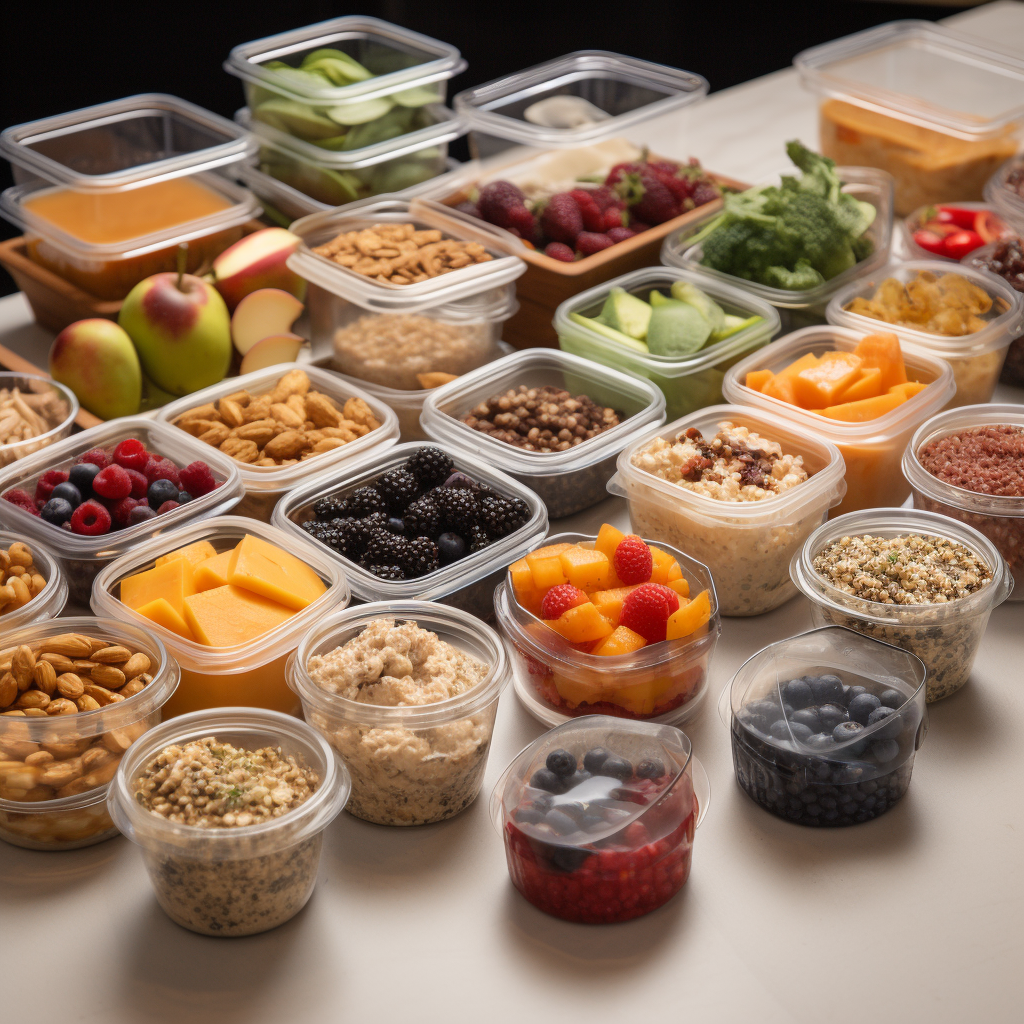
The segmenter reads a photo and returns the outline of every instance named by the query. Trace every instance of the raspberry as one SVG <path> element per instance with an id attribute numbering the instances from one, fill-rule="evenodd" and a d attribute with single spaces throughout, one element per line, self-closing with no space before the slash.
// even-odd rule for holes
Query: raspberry
<path id="1" fill-rule="evenodd" d="M 141 503 L 133 497 L 125 497 L 114 503 L 110 510 L 111 516 L 114 522 L 119 526 L 124 527 L 129 525 L 131 510 Z"/>
<path id="2" fill-rule="evenodd" d="M 666 640 L 666 624 L 669 617 L 678 607 L 678 597 L 671 589 L 658 584 L 645 583 L 628 595 L 623 605 L 620 624 L 643 636 L 648 643 L 657 643 Z"/>
<path id="3" fill-rule="evenodd" d="M 157 510 L 157 516 L 161 515 L 171 511 L 176 508 L 180 507 L 179 502 L 173 500 L 169 500 L 162 503 Z"/>
<path id="4" fill-rule="evenodd" d="M 87 451 L 80 456 L 77 461 L 80 463 L 88 462 L 98 466 L 102 469 L 109 465 L 111 461 L 109 454 L 101 448 L 94 448 Z"/>
<path id="5" fill-rule="evenodd" d="M 111 525 L 111 516 L 105 507 L 95 500 L 88 500 L 76 508 L 70 520 L 72 532 L 79 534 L 90 536 L 100 535 L 109 532 Z"/>
<path id="6" fill-rule="evenodd" d="M 50 470 L 43 474 L 37 482 L 35 490 L 35 500 L 44 504 L 48 501 L 55 486 L 68 480 L 69 474 L 66 472 L 58 470 Z"/>
<path id="7" fill-rule="evenodd" d="M 588 232 L 599 232 L 603 230 L 604 215 L 601 207 L 589 191 L 579 188 L 572 190 L 569 194 L 579 207 L 584 227 Z"/>
<path id="8" fill-rule="evenodd" d="M 613 227 L 607 230 L 607 235 L 615 244 L 633 237 L 637 232 L 627 227 Z"/>
<path id="9" fill-rule="evenodd" d="M 156 455 L 151 455 L 145 467 L 144 474 L 150 484 L 159 479 L 168 479 L 180 489 L 181 484 L 178 469 L 169 459 Z"/>
<path id="10" fill-rule="evenodd" d="M 576 246 L 581 255 L 585 257 L 596 253 L 612 246 L 614 242 L 608 235 L 601 233 L 595 233 L 586 231 L 580 233 L 576 240 Z"/>
<path id="11" fill-rule="evenodd" d="M 563 262 L 575 262 L 575 251 L 567 245 L 560 242 L 551 242 L 544 249 L 545 254 L 550 257 Z"/>
<path id="12" fill-rule="evenodd" d="M 546 592 L 541 605 L 542 617 L 546 619 L 557 619 L 566 611 L 587 602 L 589 599 L 585 593 L 573 585 L 568 583 L 552 587 Z"/>
<path id="13" fill-rule="evenodd" d="M 628 534 L 618 545 L 613 554 L 613 566 L 616 574 L 622 583 L 628 585 L 647 583 L 651 577 L 653 569 L 653 559 L 650 549 L 640 537 Z"/>
<path id="14" fill-rule="evenodd" d="M 137 439 L 131 438 L 120 442 L 113 450 L 113 461 L 126 469 L 142 471 L 149 458 L 149 454 L 143 443 Z"/>
<path id="15" fill-rule="evenodd" d="M 196 461 L 183 468 L 180 472 L 179 489 L 184 489 L 195 498 L 205 495 L 217 487 L 217 483 L 208 464 L 203 461 Z"/>
<path id="16" fill-rule="evenodd" d="M 580 208 L 569 193 L 560 193 L 552 196 L 544 208 L 541 218 L 541 227 L 547 237 L 554 241 L 574 245 L 577 237 L 583 229 L 583 221 Z"/>
<path id="17" fill-rule="evenodd" d="M 110 465 L 99 472 L 93 480 L 93 490 L 100 497 L 115 500 L 119 500 L 129 496 L 132 490 L 132 481 L 125 469 L 118 465 Z"/>
<path id="18" fill-rule="evenodd" d="M 147 494 L 149 482 L 144 474 L 140 471 L 133 469 L 125 469 L 132 485 L 130 495 L 134 499 L 144 499 Z"/>
<path id="19" fill-rule="evenodd" d="M 33 515 L 40 516 L 40 511 L 36 504 L 34 498 L 25 491 L 21 489 L 12 489 L 3 494 L 3 499 Z"/>

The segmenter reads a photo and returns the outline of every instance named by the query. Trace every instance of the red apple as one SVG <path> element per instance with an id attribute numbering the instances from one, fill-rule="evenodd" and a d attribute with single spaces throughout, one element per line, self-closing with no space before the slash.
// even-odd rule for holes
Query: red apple
<path id="1" fill-rule="evenodd" d="M 294 295 L 277 288 L 264 288 L 250 293 L 240 300 L 231 318 L 231 329 L 234 346 L 244 357 L 256 343 L 269 336 L 288 333 L 292 325 L 303 311 L 303 304 Z"/>
<path id="2" fill-rule="evenodd" d="M 75 322 L 67 327 L 56 337 L 49 354 L 49 370 L 52 377 L 70 388 L 84 408 L 103 419 L 132 415 L 139 411 L 141 392 L 141 370 L 138 356 L 130 338 L 123 328 L 110 320 L 95 318 Z"/>
<path id="3" fill-rule="evenodd" d="M 300 238 L 283 228 L 271 227 L 247 235 L 219 255 L 213 263 L 214 283 L 230 309 L 234 309 L 243 297 L 256 290 L 266 288 L 278 288 L 290 293 L 300 300 L 304 298 L 306 282 L 286 266 L 287 259 L 298 246 Z"/>

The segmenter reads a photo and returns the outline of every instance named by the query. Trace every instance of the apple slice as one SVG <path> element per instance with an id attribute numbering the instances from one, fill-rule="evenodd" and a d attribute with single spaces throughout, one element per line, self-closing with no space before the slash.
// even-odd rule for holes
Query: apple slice
<path id="1" fill-rule="evenodd" d="M 258 231 L 244 237 L 224 251 L 213 261 L 214 284 L 232 311 L 246 295 L 257 290 L 270 287 L 282 289 L 300 299 L 304 298 L 306 282 L 286 266 L 286 261 L 300 243 L 299 237 L 283 228 L 273 227 Z"/>
<path id="2" fill-rule="evenodd" d="M 239 303 L 231 317 L 231 334 L 236 349 L 244 357 L 257 342 L 270 336 L 290 333 L 290 329 L 305 307 L 294 295 L 277 288 L 264 288 L 246 295 Z"/>
<path id="3" fill-rule="evenodd" d="M 252 346 L 241 361 L 239 373 L 243 375 L 282 363 L 290 363 L 295 361 L 304 342 L 303 338 L 290 333 L 282 333 L 263 338 Z"/>

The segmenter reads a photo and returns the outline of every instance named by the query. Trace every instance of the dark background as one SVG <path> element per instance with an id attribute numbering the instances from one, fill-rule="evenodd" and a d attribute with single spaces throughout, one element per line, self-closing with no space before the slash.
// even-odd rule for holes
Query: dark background
<path id="1" fill-rule="evenodd" d="M 234 45 L 345 14 L 370 14 L 456 45 L 468 62 L 468 69 L 450 83 L 448 95 L 578 49 L 605 49 L 703 74 L 713 92 L 786 67 L 799 50 L 879 23 L 904 18 L 937 19 L 964 9 L 956 6 L 833 0 L 731 0 L 620 0 L 613 4 L 510 2 L 506 0 L 389 0 L 351 5 L 305 0 L 187 3 L 176 0 L 125 4 L 90 0 L 37 7 L 28 0 L 14 0 L 4 12 L 4 65 L 0 99 L 0 128 L 140 92 L 172 93 L 230 118 L 243 101 L 241 82 L 223 71 L 222 63 Z M 12 280 L 0 269 L 0 295 L 14 291 Z M 18 230 L 0 219 L 0 239 L 16 235 Z M 6 162 L 0 169 L 0 189 L 12 183 Z"/>

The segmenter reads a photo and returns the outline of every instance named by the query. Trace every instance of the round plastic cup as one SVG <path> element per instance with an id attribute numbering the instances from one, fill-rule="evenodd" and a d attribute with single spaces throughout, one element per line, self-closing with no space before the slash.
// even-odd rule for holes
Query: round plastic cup
<path id="1" fill-rule="evenodd" d="M 191 409 L 221 400 L 244 390 L 254 397 L 272 393 L 280 380 L 289 372 L 300 370 L 308 376 L 312 390 L 325 394 L 341 409 L 349 398 L 355 397 L 366 403 L 380 424 L 378 428 L 346 444 L 287 466 L 266 466 L 250 465 L 234 459 L 245 491 L 244 497 L 233 510 L 235 514 L 247 516 L 269 522 L 277 501 L 285 492 L 301 483 L 309 475 L 357 458 L 370 450 L 379 451 L 393 445 L 398 435 L 398 420 L 390 408 L 362 389 L 351 385 L 338 375 L 309 364 L 277 364 L 246 375 L 228 378 L 218 384 L 165 405 L 157 413 L 157 419 L 173 426 L 175 420 Z"/>
<path id="2" fill-rule="evenodd" d="M 1020 168 L 1022 162 L 1018 156 L 1013 156 L 999 167 L 997 171 L 989 178 L 984 187 L 984 198 L 1019 236 L 1024 234 L 1024 198 L 1019 191 L 1008 183 L 1009 176 Z"/>
<path id="3" fill-rule="evenodd" d="M 0 467 L 5 467 L 16 461 L 41 449 L 64 440 L 70 434 L 79 411 L 78 399 L 69 388 L 49 378 L 30 374 L 12 373 L 0 373 L 0 391 L 12 391 L 16 389 L 23 394 L 38 395 L 52 394 L 56 396 L 53 406 L 54 412 L 49 429 L 31 438 L 0 445 Z"/>
<path id="4" fill-rule="evenodd" d="M 37 542 L 27 543 L 33 555 L 33 565 L 46 582 L 41 592 L 19 608 L 0 612 L 0 630 L 9 630 L 59 616 L 68 600 L 68 585 L 53 554 L 43 545 Z M 7 551 L 12 544 L 20 542 L 25 543 L 19 535 L 6 531 L 0 531 L 0 551 Z"/>
<path id="5" fill-rule="evenodd" d="M 1002 556 L 990 540 L 970 526 L 932 512 L 895 508 L 863 510 L 837 517 L 814 532 L 793 559 L 790 571 L 795 585 L 810 602 L 814 624 L 843 626 L 916 654 L 927 667 L 927 702 L 943 699 L 961 688 L 967 681 L 992 610 L 1008 598 L 1014 583 Z M 974 551 L 991 568 L 992 581 L 967 597 L 941 604 L 896 605 L 873 602 L 845 593 L 820 576 L 813 567 L 813 561 L 824 548 L 846 536 L 896 537 L 915 533 L 954 541 Z"/>
<path id="6" fill-rule="evenodd" d="M 108 785 L 124 754 L 135 740 L 160 722 L 161 710 L 179 683 L 179 667 L 158 637 L 148 630 L 108 618 L 81 616 L 28 625 L 0 634 L 0 650 L 5 654 L 24 644 L 35 644 L 66 633 L 105 640 L 144 654 L 150 659 L 152 680 L 134 696 L 77 714 L 30 717 L 0 715 L 0 837 L 13 845 L 40 850 L 72 849 L 95 844 L 116 834 L 105 807 Z M 34 758 L 31 766 L 25 764 L 26 758 Z M 52 757 L 38 757 L 41 751 Z"/>
<path id="7" fill-rule="evenodd" d="M 599 714 L 676 726 L 694 717 L 702 706 L 707 691 L 710 663 L 721 632 L 718 597 L 712 575 L 705 565 L 666 544 L 657 545 L 677 560 L 693 598 L 704 589 L 710 594 L 711 620 L 690 637 L 647 646 L 627 655 L 605 656 L 580 652 L 517 601 L 511 579 L 506 577 L 494 594 L 496 619 L 508 645 L 517 697 L 534 717 L 548 726 L 556 726 L 574 717 Z M 592 547 L 595 537 L 566 532 L 546 538 L 543 546 L 566 543 Z"/>
<path id="8" fill-rule="evenodd" d="M 746 660 L 723 693 L 723 716 L 731 733 L 734 771 L 739 785 L 755 803 L 782 819 L 811 827 L 839 827 L 869 821 L 890 809 L 907 792 L 916 753 L 926 735 L 925 664 L 913 654 L 842 627 L 826 626 L 771 644 Z M 851 686 L 878 698 L 884 694 L 893 713 L 859 730 L 852 738 L 837 740 L 832 737 L 835 722 L 850 721 Z M 786 685 L 796 679 L 812 683 L 788 693 Z M 818 710 L 828 706 L 828 718 L 818 717 Z M 830 681 L 813 682 L 827 675 Z"/>
<path id="9" fill-rule="evenodd" d="M 1018 333 L 1008 347 L 999 380 L 1002 383 L 1017 387 L 1024 387 L 1024 334 Z M 993 274 L 1007 281 L 1018 292 L 1024 291 L 1024 283 L 1013 278 L 1008 278 L 991 267 L 997 249 L 1002 243 L 994 242 L 975 250 L 967 255 L 962 261 L 964 265 L 974 269 Z M 1018 240 L 1017 245 L 1021 244 Z"/>
<path id="10" fill-rule="evenodd" d="M 983 404 L 949 410 L 931 418 L 919 427 L 904 453 L 902 467 L 913 494 L 914 507 L 947 516 L 965 523 L 982 533 L 993 543 L 1007 563 L 1015 587 L 1009 601 L 1024 601 L 1024 496 L 996 495 L 967 489 L 944 482 L 925 469 L 919 459 L 919 453 L 924 446 L 936 440 L 974 428 L 998 425 L 1012 425 L 1024 431 L 1024 407 L 1019 404 Z"/>
<path id="11" fill-rule="evenodd" d="M 948 263 L 966 262 L 970 255 L 982 248 L 984 243 L 961 259 L 935 253 L 920 246 L 914 239 L 914 233 L 934 216 L 929 211 L 935 211 L 936 207 L 951 206 L 960 209 L 974 211 L 991 211 L 1002 223 L 1002 232 L 1000 237 L 1013 237 L 1014 232 L 989 202 L 952 202 L 950 203 L 928 204 L 919 208 L 909 215 L 901 222 L 903 237 L 903 243 L 912 260 L 921 260 L 940 261 Z"/>
<path id="12" fill-rule="evenodd" d="M 754 408 L 774 423 L 787 422 L 839 449 L 845 464 L 846 493 L 833 515 L 866 508 L 900 504 L 910 491 L 899 470 L 903 452 L 911 435 L 920 423 L 947 405 L 955 390 L 952 368 L 944 361 L 904 342 L 901 346 L 909 378 L 929 384 L 925 389 L 885 415 L 863 422 L 847 422 L 830 419 L 746 387 L 745 380 L 750 371 L 769 369 L 778 373 L 807 353 L 819 355 L 829 351 L 853 351 L 865 332 L 828 326 L 807 328 L 786 335 L 733 366 L 727 373 L 722 387 L 728 401 Z"/>
<path id="13" fill-rule="evenodd" d="M 460 813 L 476 799 L 483 780 L 499 698 L 510 676 L 504 647 L 496 632 L 468 612 L 424 601 L 387 601 L 355 606 L 325 619 L 307 632 L 288 664 L 289 685 L 301 698 L 304 716 L 340 756 L 352 777 L 352 795 L 347 810 L 357 817 L 382 825 L 406 826 L 441 821 Z M 460 695 L 430 704 L 383 706 L 359 702 L 333 693 L 314 681 L 307 669 L 310 657 L 327 654 L 358 636 L 372 622 L 381 618 L 417 625 L 488 666 L 484 679 Z M 365 669 L 357 664 L 353 670 L 365 678 Z"/>
<path id="14" fill-rule="evenodd" d="M 94 612 L 146 626 L 158 636 L 181 665 L 181 685 L 167 709 L 167 717 L 222 706 L 264 707 L 288 713 L 296 711 L 296 702 L 285 681 L 285 664 L 305 630 L 323 615 L 349 602 L 350 592 L 343 572 L 325 550 L 303 538 L 292 536 L 257 520 L 233 516 L 222 516 L 193 524 L 143 544 L 107 565 L 94 581 L 91 604 Z M 306 562 L 322 579 L 328 588 L 319 598 L 275 628 L 247 642 L 228 647 L 210 647 L 185 638 L 143 617 L 118 599 L 120 580 L 153 567 L 156 558 L 173 550 L 206 540 L 220 553 L 233 548 L 247 535 L 251 534 L 281 548 Z"/>
<path id="15" fill-rule="evenodd" d="M 504 842 L 510 879 L 526 900 L 544 912 L 569 921 L 596 924 L 615 923 L 640 917 L 662 906 L 680 890 L 689 877 L 695 831 L 704 819 L 710 798 L 710 786 L 702 765 L 693 755 L 689 737 L 672 726 L 592 715 L 567 722 L 536 739 L 515 757 L 493 789 L 490 800 L 491 821 Z M 601 747 L 618 760 L 616 776 L 602 775 L 599 767 L 588 777 L 555 778 L 557 792 L 532 784 L 552 753 L 571 754 L 581 774 L 586 757 L 595 753 Z"/>
<path id="16" fill-rule="evenodd" d="M 630 435 L 664 420 L 665 397 L 649 382 L 558 350 L 526 349 L 470 373 L 429 393 L 420 422 L 428 437 L 476 455 L 484 455 L 486 461 L 532 489 L 544 503 L 551 518 L 562 518 L 590 507 L 607 498 L 606 483 L 614 471 L 616 456 Z M 562 452 L 537 452 L 523 449 L 465 425 L 460 419 L 481 403 L 519 386 L 538 388 L 546 386 L 563 389 L 574 395 L 585 395 L 598 404 L 615 409 L 621 416 L 620 424 Z"/>
<path id="17" fill-rule="evenodd" d="M 837 292 L 830 300 L 826 314 L 829 323 L 857 331 L 862 334 L 888 332 L 896 334 L 900 340 L 951 364 L 957 391 L 949 406 L 975 404 L 988 401 L 992 396 L 1010 344 L 1024 325 L 1024 297 L 996 275 L 976 270 L 964 265 L 952 266 L 949 261 L 930 259 L 889 265 Z M 885 279 L 892 277 L 904 282 L 915 279 L 922 271 L 938 275 L 954 273 L 962 276 L 983 289 L 992 297 L 993 305 L 984 329 L 974 333 L 959 337 L 945 336 L 891 324 L 849 311 L 846 307 L 857 297 L 870 298 Z"/>
<path id="18" fill-rule="evenodd" d="M 159 905 L 175 923 L 201 934 L 225 937 L 251 935 L 277 927 L 297 914 L 311 897 L 319 872 L 324 830 L 343 808 L 350 792 L 349 775 L 320 736 L 302 721 L 277 712 L 243 707 L 224 707 L 178 717 L 154 729 L 133 746 L 119 767 L 108 794 L 109 813 L 119 830 L 141 849 Z M 176 823 L 142 806 L 135 798 L 136 786 L 148 763 L 166 748 L 210 737 L 249 751 L 271 747 L 318 774 L 320 782 L 308 800 L 288 812 L 251 826 L 211 828 Z"/>
<path id="19" fill-rule="evenodd" d="M 721 614 L 729 616 L 758 615 L 778 607 L 796 594 L 789 577 L 789 560 L 845 493 L 843 458 L 834 445 L 807 430 L 750 407 L 735 405 L 712 406 L 642 435 L 625 448 L 618 458 L 617 472 L 608 485 L 609 492 L 626 498 L 633 531 L 659 544 L 666 542 L 707 566 L 715 582 Z M 801 456 L 810 479 L 778 495 L 757 502 L 725 502 L 695 493 L 634 466 L 632 458 L 658 436 L 671 441 L 693 426 L 706 437 L 713 437 L 721 422 L 733 422 L 781 445 L 784 453 Z"/>

